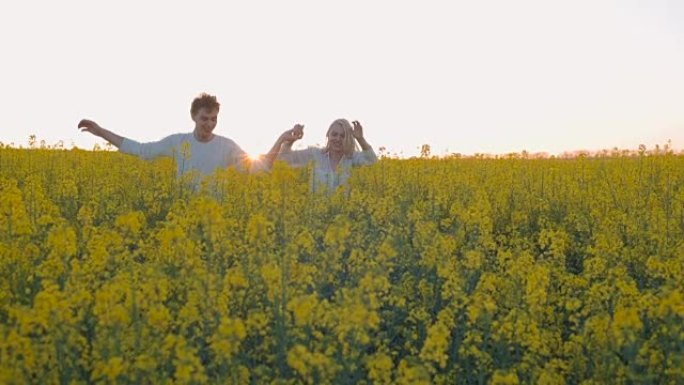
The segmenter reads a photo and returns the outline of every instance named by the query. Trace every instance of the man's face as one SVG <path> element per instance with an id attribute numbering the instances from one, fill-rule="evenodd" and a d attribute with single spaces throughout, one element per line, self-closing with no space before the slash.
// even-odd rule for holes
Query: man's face
<path id="1" fill-rule="evenodd" d="M 211 139 L 213 135 L 212 133 L 217 123 L 217 118 L 219 111 L 218 109 L 209 110 L 205 108 L 200 108 L 196 114 L 192 118 L 195 123 L 195 133 L 199 140 L 207 140 Z"/>

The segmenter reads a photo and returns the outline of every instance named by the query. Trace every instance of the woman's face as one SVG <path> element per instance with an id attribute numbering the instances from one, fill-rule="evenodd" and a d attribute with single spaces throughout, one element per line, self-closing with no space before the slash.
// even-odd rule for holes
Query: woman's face
<path id="1" fill-rule="evenodd" d="M 343 146 L 345 137 L 345 133 L 343 127 L 339 124 L 334 124 L 330 129 L 328 133 L 328 146 L 331 151 L 339 152 L 343 152 Z"/>

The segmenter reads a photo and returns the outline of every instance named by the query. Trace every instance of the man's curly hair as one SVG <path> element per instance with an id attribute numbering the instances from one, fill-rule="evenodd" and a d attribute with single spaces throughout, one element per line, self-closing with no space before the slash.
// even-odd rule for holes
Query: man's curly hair
<path id="1" fill-rule="evenodd" d="M 191 105 L 191 116 L 195 116 L 201 108 L 205 108 L 208 112 L 209 111 L 219 110 L 220 106 L 219 102 L 217 101 L 216 96 L 210 95 L 206 93 L 202 93 L 194 99 Z"/>

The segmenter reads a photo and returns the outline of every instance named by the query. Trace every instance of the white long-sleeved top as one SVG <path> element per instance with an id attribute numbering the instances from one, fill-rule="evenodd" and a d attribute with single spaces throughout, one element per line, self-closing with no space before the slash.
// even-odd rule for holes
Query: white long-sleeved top
<path id="1" fill-rule="evenodd" d="M 278 159 L 283 160 L 293 167 L 300 167 L 313 162 L 311 185 L 312 190 L 315 191 L 322 185 L 332 191 L 341 185 L 345 185 L 350 177 L 350 170 L 352 166 L 373 164 L 377 161 L 377 157 L 372 149 L 364 151 L 355 151 L 351 157 L 343 157 L 338 164 L 338 170 L 333 169 L 331 161 L 328 152 L 324 152 L 323 149 L 315 147 L 309 147 L 302 150 L 290 150 L 279 153 Z"/>
<path id="2" fill-rule="evenodd" d="M 247 157 L 246 153 L 231 139 L 216 135 L 207 143 L 198 141 L 192 133 L 181 133 L 168 136 L 156 142 L 140 143 L 125 137 L 118 151 L 128 154 L 135 155 L 143 159 L 151 159 L 163 156 L 169 156 L 174 158 L 177 164 L 178 176 L 193 170 L 197 170 L 203 175 L 208 175 L 214 172 L 216 168 L 224 168 L 232 166 L 242 169 L 242 163 Z M 183 143 L 187 143 L 185 151 L 184 148 Z"/>

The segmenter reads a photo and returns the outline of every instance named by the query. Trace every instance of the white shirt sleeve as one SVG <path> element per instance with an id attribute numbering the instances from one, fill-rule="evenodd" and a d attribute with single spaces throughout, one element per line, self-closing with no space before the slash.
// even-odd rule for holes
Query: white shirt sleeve
<path id="1" fill-rule="evenodd" d="M 245 151 L 241 149 L 241 147 L 233 142 L 229 152 L 227 162 L 228 166 L 235 166 L 237 170 L 242 172 L 246 171 L 249 172 L 251 168 L 250 163 L 249 157 Z"/>
<path id="2" fill-rule="evenodd" d="M 352 165 L 356 166 L 361 165 L 370 165 L 377 162 L 377 157 L 372 148 L 366 151 L 355 151 L 352 156 Z"/>
<path id="3" fill-rule="evenodd" d="M 299 167 L 306 166 L 310 162 L 314 160 L 314 148 L 310 147 L 305 149 L 301 150 L 288 151 L 279 153 L 277 159 L 282 160 L 286 162 L 292 167 Z"/>
<path id="4" fill-rule="evenodd" d="M 128 138 L 124 138 L 118 151 L 128 154 L 137 156 L 143 159 L 153 159 L 160 156 L 173 156 L 174 149 L 178 146 L 175 134 L 164 138 L 159 141 L 155 142 L 141 143 Z"/>

